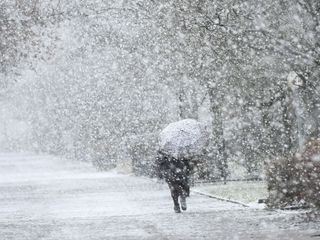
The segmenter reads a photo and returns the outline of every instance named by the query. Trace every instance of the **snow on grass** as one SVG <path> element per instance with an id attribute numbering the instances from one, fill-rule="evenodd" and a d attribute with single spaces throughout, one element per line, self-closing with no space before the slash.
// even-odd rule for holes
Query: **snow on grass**
<path id="1" fill-rule="evenodd" d="M 258 199 L 266 199 L 268 195 L 266 183 L 261 181 L 254 182 L 242 181 L 237 182 L 227 182 L 227 184 L 220 183 L 210 184 L 203 184 L 195 187 L 195 189 L 203 193 L 207 193 L 214 196 L 221 198 L 239 202 L 249 205 L 254 203 L 258 203 Z"/>

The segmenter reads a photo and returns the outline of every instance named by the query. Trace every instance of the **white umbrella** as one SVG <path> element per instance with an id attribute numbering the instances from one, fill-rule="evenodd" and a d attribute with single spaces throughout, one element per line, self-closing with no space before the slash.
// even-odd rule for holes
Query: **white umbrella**
<path id="1" fill-rule="evenodd" d="M 201 123 L 193 119 L 187 119 L 169 124 L 160 134 L 160 149 L 166 153 L 176 158 L 181 157 L 186 157 L 201 154 L 201 152 L 205 147 L 207 143 L 208 139 L 208 133 L 206 130 L 205 126 Z"/>

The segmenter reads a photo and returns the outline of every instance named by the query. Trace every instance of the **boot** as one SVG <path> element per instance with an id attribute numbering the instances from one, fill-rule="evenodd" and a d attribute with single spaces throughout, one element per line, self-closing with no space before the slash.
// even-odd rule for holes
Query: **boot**
<path id="1" fill-rule="evenodd" d="M 186 197 L 185 196 L 181 196 L 180 198 L 181 208 L 184 212 L 185 211 L 187 210 Z"/>
<path id="2" fill-rule="evenodd" d="M 178 205 L 174 205 L 174 209 L 175 213 L 181 213 L 180 206 Z"/>

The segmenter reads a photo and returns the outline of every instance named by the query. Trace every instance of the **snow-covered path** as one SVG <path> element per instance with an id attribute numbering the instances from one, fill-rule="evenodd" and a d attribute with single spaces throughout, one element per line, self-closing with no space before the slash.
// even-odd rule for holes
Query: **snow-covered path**
<path id="1" fill-rule="evenodd" d="M 319 239 L 320 229 L 316 224 L 304 223 L 296 214 L 292 214 L 250 209 L 234 204 L 215 200 L 194 194 L 188 199 L 189 208 L 187 212 L 178 215 L 173 212 L 171 200 L 166 186 L 148 179 L 110 173 L 97 172 L 87 165 L 46 156 L 23 155 L 13 154 L 0 154 L 0 240 L 18 240 L 57 239 L 61 240 L 72 239 L 76 240 L 93 239 L 135 239 L 140 240 L 175 239 L 264 239 Z"/>

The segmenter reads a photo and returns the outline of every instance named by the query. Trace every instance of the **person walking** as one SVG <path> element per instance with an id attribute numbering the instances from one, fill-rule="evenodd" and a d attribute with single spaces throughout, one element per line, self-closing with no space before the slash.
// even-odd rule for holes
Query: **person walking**
<path id="1" fill-rule="evenodd" d="M 190 160 L 186 158 L 176 158 L 159 150 L 158 149 L 156 160 L 156 172 L 159 178 L 165 180 L 168 185 L 174 205 L 174 211 L 180 214 L 181 210 L 186 211 L 187 209 L 186 199 L 190 194 L 190 185 L 189 180 L 192 170 L 192 166 Z M 181 203 L 181 209 L 179 208 Z M 178 203 L 180 199 L 180 204 Z"/>

